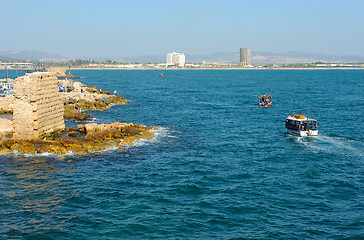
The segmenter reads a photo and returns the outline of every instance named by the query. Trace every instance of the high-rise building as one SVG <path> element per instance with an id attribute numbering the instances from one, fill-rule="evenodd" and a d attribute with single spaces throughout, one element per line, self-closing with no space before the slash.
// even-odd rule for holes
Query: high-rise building
<path id="1" fill-rule="evenodd" d="M 246 66 L 250 65 L 250 48 L 240 48 L 240 65 L 242 66 Z"/>
<path id="2" fill-rule="evenodd" d="M 167 54 L 166 61 L 167 65 L 177 65 L 181 67 L 183 67 L 185 64 L 185 55 L 183 53 L 179 53 L 173 52 Z"/>

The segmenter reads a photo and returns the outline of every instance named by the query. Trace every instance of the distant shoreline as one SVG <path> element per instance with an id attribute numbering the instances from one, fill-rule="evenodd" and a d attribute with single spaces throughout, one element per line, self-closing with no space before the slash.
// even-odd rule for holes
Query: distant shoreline
<path id="1" fill-rule="evenodd" d="M 352 67 L 345 67 L 339 68 L 341 67 L 323 68 L 76 68 L 78 67 L 72 68 L 71 66 L 71 70 L 157 70 L 161 71 L 168 70 L 364 70 L 364 67 L 356 67 L 358 68 Z"/>
<path id="2" fill-rule="evenodd" d="M 277 67 L 275 68 L 224 68 L 220 67 L 212 68 L 96 68 L 76 67 L 72 67 L 69 69 L 74 70 L 157 70 L 161 71 L 170 70 L 364 70 L 364 67 L 330 67 L 324 68 L 317 67 L 295 68 L 290 68 L 286 67 L 282 68 Z M 35 69 L 17 68 L 12 68 L 8 70 L 33 70 Z M 68 68 L 64 67 L 54 67 L 57 68 L 63 68 L 68 70 Z M 0 68 L 0 70 L 4 70 L 6 69 Z"/>

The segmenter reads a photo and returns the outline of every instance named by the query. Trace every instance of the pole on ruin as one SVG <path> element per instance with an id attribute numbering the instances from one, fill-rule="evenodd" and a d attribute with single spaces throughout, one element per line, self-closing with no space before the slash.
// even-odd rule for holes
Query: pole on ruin
<path id="1" fill-rule="evenodd" d="M 8 65 L 5 66 L 6 70 L 6 82 L 8 79 Z"/>

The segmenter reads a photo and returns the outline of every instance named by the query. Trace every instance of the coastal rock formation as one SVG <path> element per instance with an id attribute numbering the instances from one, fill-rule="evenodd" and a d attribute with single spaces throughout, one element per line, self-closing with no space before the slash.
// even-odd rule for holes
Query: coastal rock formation
<path id="1" fill-rule="evenodd" d="M 54 73 L 55 74 L 57 78 L 80 78 L 78 77 L 73 76 L 70 72 L 70 67 L 69 70 L 68 74 L 66 74 L 66 68 L 55 68 L 51 67 L 53 68 L 48 68 L 47 71 L 50 72 Z"/>
<path id="2" fill-rule="evenodd" d="M 78 125 L 78 129 L 70 128 L 66 128 L 66 131 L 60 135 L 55 134 L 48 139 L 46 138 L 42 140 L 27 140 L 3 139 L 0 143 L 0 154 L 9 153 L 15 151 L 26 154 L 35 155 L 35 154 L 48 153 L 62 155 L 69 153 L 80 155 L 93 152 L 102 151 L 106 149 L 115 148 L 123 149 L 124 145 L 133 145 L 135 140 L 146 139 L 152 139 L 154 135 L 152 132 L 158 128 L 143 126 L 131 123 L 128 124 L 124 123 L 117 122 L 109 124 L 100 124 L 92 123 L 84 125 Z"/>
<path id="3" fill-rule="evenodd" d="M 65 77 L 66 75 L 66 68 L 61 67 L 57 68 L 51 67 L 53 68 L 48 68 L 47 71 L 55 74 L 57 78 L 58 77 Z"/>
<path id="4" fill-rule="evenodd" d="M 82 111 L 87 110 L 105 110 L 114 105 L 126 104 L 129 100 L 113 95 L 108 91 L 102 91 L 94 87 L 87 86 L 79 82 L 66 80 L 60 84 L 64 88 L 63 92 L 55 74 L 47 72 L 37 72 L 17 78 L 14 82 L 13 94 L 9 100 L 8 106 L 12 105 L 13 121 L 5 119 L 0 119 L 0 154 L 12 152 L 16 151 L 21 153 L 35 155 L 33 154 L 48 153 L 62 155 L 68 153 L 72 153 L 81 155 L 87 153 L 104 150 L 110 148 L 122 148 L 126 145 L 133 145 L 135 140 L 153 138 L 153 127 L 147 127 L 131 123 L 129 124 L 117 122 L 110 124 L 100 124 L 92 123 L 84 125 L 79 125 L 77 129 L 71 128 L 65 128 L 64 118 L 73 118 L 84 120 L 91 115 Z"/>
<path id="5" fill-rule="evenodd" d="M 86 89 L 81 91 L 66 93 L 61 93 L 65 107 L 65 116 L 64 114 L 65 119 L 75 118 L 80 120 L 84 120 L 86 118 L 90 116 L 90 114 L 82 113 L 82 111 L 89 110 L 102 110 L 102 111 L 106 110 L 112 106 L 117 105 L 122 105 L 126 104 L 131 101 L 124 98 L 114 95 L 110 95 L 110 93 L 105 91 L 102 92 L 89 90 L 94 88 L 83 85 L 81 89 Z"/>
<path id="6" fill-rule="evenodd" d="M 70 106 L 66 106 L 65 108 L 64 117 L 66 119 L 73 119 L 84 120 L 88 118 L 91 114 L 86 113 L 82 113 L 80 110 L 80 106 L 78 110 L 74 105 L 72 109 Z"/>

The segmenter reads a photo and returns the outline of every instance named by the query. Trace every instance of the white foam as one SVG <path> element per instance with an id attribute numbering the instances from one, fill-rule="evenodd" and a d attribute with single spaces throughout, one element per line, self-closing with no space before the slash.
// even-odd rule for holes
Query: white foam
<path id="1" fill-rule="evenodd" d="M 22 153 L 18 151 L 14 150 L 13 152 L 5 153 L 5 155 L 10 155 L 14 154 L 16 156 L 22 156 L 27 158 L 42 157 L 52 157 L 56 158 L 68 156 L 69 157 L 80 156 L 76 153 L 72 153 L 74 152 L 70 151 L 65 154 L 55 154 L 47 152 L 41 153 L 37 153 L 34 155 L 30 154 Z M 106 152 L 115 151 L 119 148 L 115 146 L 111 146 L 113 147 L 106 148 L 101 150 L 95 151 L 88 153 L 83 154 L 83 155 L 87 155 L 97 153 Z"/>
<path id="2" fill-rule="evenodd" d="M 162 127 L 158 127 L 158 129 L 154 130 L 154 129 L 152 130 L 153 134 L 153 138 L 151 139 L 146 139 L 142 138 L 133 142 L 135 144 L 133 145 L 126 145 L 125 148 L 139 147 L 142 146 L 147 145 L 160 143 L 161 141 L 161 139 L 168 137 L 175 137 L 169 134 L 170 132 L 168 128 Z M 122 143 L 122 140 L 121 141 Z"/>
<path id="3" fill-rule="evenodd" d="M 321 152 L 326 152 L 330 153 L 355 155 L 360 156 L 364 156 L 364 153 L 362 149 L 364 149 L 364 144 L 353 140 L 349 140 L 341 137 L 332 137 L 324 135 L 320 135 L 313 137 L 306 138 L 300 137 L 296 137 L 295 140 L 298 143 L 303 145 L 308 148 Z"/>
<path id="4" fill-rule="evenodd" d="M 360 156 L 364 156 L 364 151 L 363 153 L 364 145 L 364 144 L 356 141 L 338 137 L 320 136 L 322 137 L 318 137 L 318 140 L 326 143 L 331 144 L 335 147 L 339 149 L 345 150 L 349 152 L 353 153 Z M 357 147 L 355 146 L 356 144 L 357 146 Z"/>
<path id="5" fill-rule="evenodd" d="M 25 154 L 17 151 L 13 151 L 12 153 L 17 156 L 32 157 L 30 158 L 39 157 L 54 157 L 71 156 L 75 156 L 78 155 L 71 152 L 73 151 L 70 151 L 63 155 L 55 154 L 46 152 L 42 153 L 36 153 L 35 155 L 29 154 Z"/>

